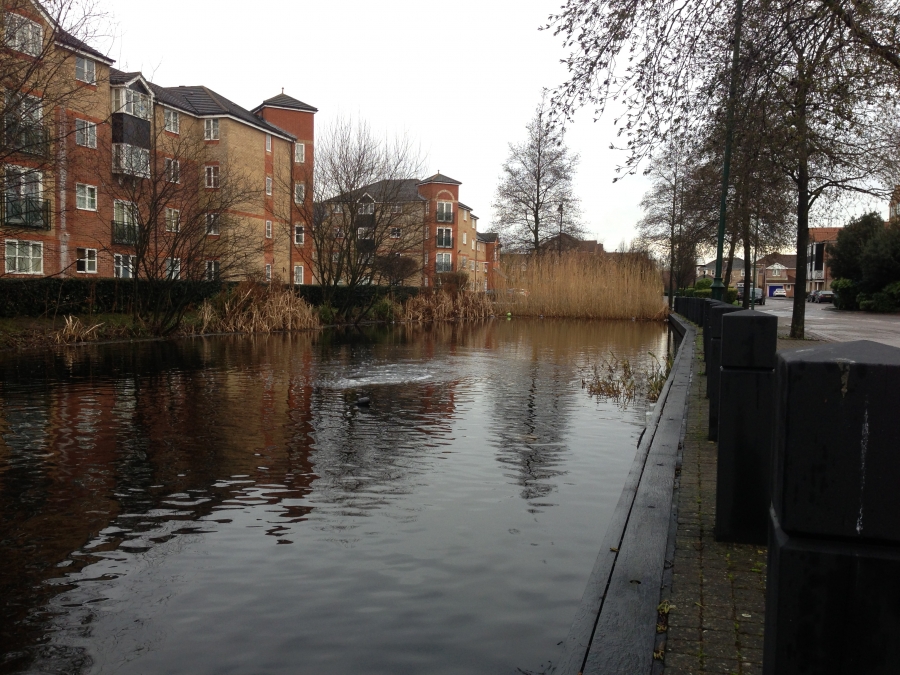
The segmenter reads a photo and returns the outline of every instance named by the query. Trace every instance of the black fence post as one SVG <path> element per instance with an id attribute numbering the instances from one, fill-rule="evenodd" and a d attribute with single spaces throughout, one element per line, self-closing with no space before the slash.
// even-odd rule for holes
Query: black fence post
<path id="1" fill-rule="evenodd" d="M 721 348 L 721 369 L 719 375 L 718 454 L 717 468 L 715 540 L 752 544 L 766 544 L 768 532 L 768 510 L 770 502 L 769 478 L 771 463 L 771 452 L 777 336 L 777 316 L 746 310 L 723 314 L 722 319 Z"/>
<path id="2" fill-rule="evenodd" d="M 709 399 L 709 440 L 716 440 L 717 436 L 719 412 L 719 387 L 721 359 L 722 318 L 724 314 L 741 311 L 741 308 L 723 303 L 717 303 L 710 306 L 708 310 L 709 318 L 708 322 L 709 328 L 708 350 L 706 359 L 707 377 L 707 395 Z"/>
<path id="3" fill-rule="evenodd" d="M 766 675 L 801 673 L 855 675 L 897 672 L 896 643 L 900 622 L 900 426 L 900 350 L 866 340 L 783 352 L 778 358 L 776 413 L 763 669 Z"/>

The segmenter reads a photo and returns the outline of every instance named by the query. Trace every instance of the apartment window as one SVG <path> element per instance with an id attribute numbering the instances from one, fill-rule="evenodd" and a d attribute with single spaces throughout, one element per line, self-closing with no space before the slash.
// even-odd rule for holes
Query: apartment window
<path id="1" fill-rule="evenodd" d="M 474 272 L 476 268 L 476 264 L 475 261 L 469 261 L 469 267 L 470 271 Z"/>
<path id="2" fill-rule="evenodd" d="M 207 189 L 219 188 L 219 166 L 205 166 L 205 183 Z"/>
<path id="3" fill-rule="evenodd" d="M 741 277 L 743 278 L 745 275 L 745 270 L 743 269 L 741 269 Z"/>
<path id="4" fill-rule="evenodd" d="M 452 228 L 437 228 L 436 242 L 436 246 L 442 248 L 452 248 L 453 244 L 452 237 Z"/>
<path id="5" fill-rule="evenodd" d="M 113 144 L 113 173 L 123 173 L 140 177 L 149 178 L 150 174 L 150 163 L 149 150 L 125 144 Z"/>
<path id="6" fill-rule="evenodd" d="M 392 227 L 390 230 L 390 238 L 395 239 L 399 239 L 401 236 L 401 228 L 397 227 Z"/>
<path id="7" fill-rule="evenodd" d="M 463 232 L 462 237 L 462 244 L 465 245 L 467 244 L 467 233 L 465 232 Z"/>
<path id="8" fill-rule="evenodd" d="M 76 205 L 77 209 L 95 211 L 97 210 L 97 187 L 78 183 L 76 185 Z"/>
<path id="9" fill-rule="evenodd" d="M 393 214 L 401 214 L 402 212 L 402 205 L 400 204 L 392 204 L 391 207 L 390 212 Z"/>
<path id="10" fill-rule="evenodd" d="M 5 44 L 10 48 L 36 57 L 41 54 L 43 47 L 43 33 L 41 25 L 13 12 L 6 12 Z"/>
<path id="11" fill-rule="evenodd" d="M 489 263 L 485 262 L 483 264 L 483 271 L 484 273 L 488 273 L 488 264 Z"/>
<path id="12" fill-rule="evenodd" d="M 272 277 L 272 265 L 270 264 L 266 264 L 265 267 L 265 277 L 266 281 L 271 281 Z"/>
<path id="13" fill-rule="evenodd" d="M 334 237 L 335 239 L 339 239 L 344 237 L 344 232 L 342 227 L 335 227 L 333 231 L 334 233 Z"/>
<path id="14" fill-rule="evenodd" d="M 75 71 L 77 80 L 91 84 L 96 84 L 96 64 L 92 59 L 76 56 L 76 62 Z"/>
<path id="15" fill-rule="evenodd" d="M 295 265 L 293 269 L 294 269 L 294 285 L 303 285 L 304 281 L 304 267 L 301 265 Z"/>
<path id="16" fill-rule="evenodd" d="M 165 261 L 166 278 L 172 280 L 180 279 L 181 267 L 181 262 L 180 258 L 166 258 Z"/>
<path id="17" fill-rule="evenodd" d="M 468 221 L 468 211 L 464 210 L 463 209 L 464 221 Z"/>
<path id="18" fill-rule="evenodd" d="M 180 115 L 178 111 L 167 108 L 164 111 L 164 119 L 165 131 L 176 134 L 180 134 Z"/>
<path id="19" fill-rule="evenodd" d="M 273 235 L 272 226 L 272 221 L 268 220 L 266 221 L 265 222 L 265 237 L 271 239 Z"/>
<path id="20" fill-rule="evenodd" d="M 375 206 L 374 202 L 369 202 L 367 203 L 361 203 L 359 206 L 359 214 L 364 215 L 373 215 L 375 211 Z"/>
<path id="21" fill-rule="evenodd" d="M 337 264 L 340 260 L 340 252 L 333 252 L 332 255 L 332 262 Z"/>
<path id="22" fill-rule="evenodd" d="M 476 249 L 476 242 L 473 238 L 471 241 L 471 248 L 474 252 Z"/>
<path id="23" fill-rule="evenodd" d="M 437 213 L 436 218 L 437 222 L 453 223 L 453 206 L 452 202 L 440 201 L 437 204 Z"/>
<path id="24" fill-rule="evenodd" d="M 76 271 L 80 273 L 97 273 L 97 250 L 89 248 L 76 248 L 77 252 Z"/>
<path id="25" fill-rule="evenodd" d="M 342 204 L 335 204 L 331 206 L 332 210 L 332 214 L 341 214 L 343 211 Z"/>
<path id="26" fill-rule="evenodd" d="M 219 119 L 208 119 L 204 120 L 204 140 L 219 140 Z"/>
<path id="27" fill-rule="evenodd" d="M 267 133 L 265 136 L 265 144 L 266 152 L 271 152 L 272 148 L 272 135 Z"/>
<path id="28" fill-rule="evenodd" d="M 294 159 L 295 163 L 305 163 L 305 144 L 301 143 L 296 143 L 294 147 Z"/>
<path id="29" fill-rule="evenodd" d="M 452 271 L 452 262 L 450 253 L 438 253 L 436 256 L 436 272 L 439 273 Z"/>
<path id="30" fill-rule="evenodd" d="M 295 245 L 303 245 L 305 241 L 305 230 L 304 226 L 300 225 L 294 225 L 294 241 Z"/>
<path id="31" fill-rule="evenodd" d="M 41 242 L 14 240 L 5 240 L 5 269 L 8 274 L 42 274 L 43 270 L 42 260 L 43 254 L 43 247 Z"/>
<path id="32" fill-rule="evenodd" d="M 83 147 L 96 148 L 97 144 L 96 124 L 83 120 L 75 119 L 75 136 L 76 144 Z"/>
<path id="33" fill-rule="evenodd" d="M 294 201 L 298 204 L 302 203 L 305 199 L 305 184 L 299 182 L 294 184 Z"/>
<path id="34" fill-rule="evenodd" d="M 781 270 L 777 268 L 773 269 L 772 268 L 771 276 L 774 277 L 780 277 L 781 275 Z"/>
<path id="35" fill-rule="evenodd" d="M 220 271 L 220 262 L 216 260 L 207 260 L 206 263 L 205 279 L 208 281 L 214 281 L 219 279 Z"/>
<path id="36" fill-rule="evenodd" d="M 428 215 L 429 215 L 430 211 L 430 202 L 426 202 L 425 207 L 425 214 Z"/>
<path id="37" fill-rule="evenodd" d="M 374 240 L 375 236 L 374 228 L 370 227 L 359 227 L 357 230 L 357 240 Z"/>
<path id="38" fill-rule="evenodd" d="M 173 183 L 180 183 L 180 162 L 177 160 L 166 158 L 165 161 L 165 173 L 167 181 Z"/>
<path id="39" fill-rule="evenodd" d="M 265 182 L 265 189 L 266 195 L 272 195 L 272 178 L 270 177 L 266 177 Z"/>
<path id="40" fill-rule="evenodd" d="M 180 232 L 180 210 L 172 208 L 165 208 L 165 230 L 168 232 Z"/>
<path id="41" fill-rule="evenodd" d="M 112 94 L 113 104 L 112 108 L 114 113 L 123 113 L 149 120 L 152 108 L 150 96 L 134 90 L 122 88 L 112 88 Z"/>
<path id="42" fill-rule="evenodd" d="M 220 214 L 211 214 L 206 214 L 206 235 L 220 235 Z"/>
<path id="43" fill-rule="evenodd" d="M 114 254 L 114 274 L 116 278 L 128 279 L 135 277 L 136 261 L 136 256 L 125 254 Z"/>

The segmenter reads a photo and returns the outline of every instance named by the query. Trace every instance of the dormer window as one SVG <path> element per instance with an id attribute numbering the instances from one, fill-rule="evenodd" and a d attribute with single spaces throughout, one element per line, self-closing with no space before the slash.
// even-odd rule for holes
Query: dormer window
<path id="1" fill-rule="evenodd" d="M 14 50 L 36 57 L 41 54 L 43 47 L 43 30 L 41 25 L 22 16 L 11 12 L 6 12 L 5 42 L 6 46 Z"/>
<path id="2" fill-rule="evenodd" d="M 204 122 L 204 140 L 219 140 L 219 119 L 206 119 Z"/>
<path id="3" fill-rule="evenodd" d="M 96 84 L 96 65 L 94 60 L 88 58 L 77 56 L 75 69 L 76 79 L 89 84 Z"/>
<path id="4" fill-rule="evenodd" d="M 374 202 L 369 202 L 367 203 L 361 203 L 359 206 L 359 214 L 364 215 L 373 215 L 375 211 L 375 206 Z"/>
<path id="5" fill-rule="evenodd" d="M 125 113 L 142 119 L 149 120 L 151 111 L 151 103 L 150 96 L 134 90 L 121 88 L 112 88 L 112 107 L 114 113 Z"/>

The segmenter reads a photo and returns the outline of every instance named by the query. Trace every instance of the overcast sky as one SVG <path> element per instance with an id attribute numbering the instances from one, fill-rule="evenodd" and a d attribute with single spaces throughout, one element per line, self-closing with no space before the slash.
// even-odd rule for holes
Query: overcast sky
<path id="1" fill-rule="evenodd" d="M 109 53 L 121 70 L 139 70 L 161 86 L 205 85 L 247 109 L 282 91 L 317 108 L 316 127 L 323 130 L 335 116 L 349 115 L 367 120 L 376 131 L 409 134 L 421 147 L 428 173 L 439 171 L 462 182 L 460 198 L 480 216 L 479 230 L 490 231 L 493 222 L 491 204 L 509 143 L 524 139 L 525 127 L 539 101 L 542 88 L 558 86 L 565 78 L 561 40 L 537 29 L 559 5 L 558 0 L 457 0 L 451 3 L 426 3 L 410 0 L 357 1 L 353 0 L 265 0 L 258 2 L 223 0 L 155 0 L 150 4 L 128 0 L 98 0 L 111 19 L 115 39 Z M 623 161 L 622 153 L 608 149 L 615 136 L 611 116 L 595 124 L 586 110 L 568 130 L 567 144 L 582 157 L 576 183 L 588 231 L 611 249 L 634 237 L 634 225 L 641 215 L 638 204 L 648 182 L 640 175 L 612 185 L 616 166 Z"/>

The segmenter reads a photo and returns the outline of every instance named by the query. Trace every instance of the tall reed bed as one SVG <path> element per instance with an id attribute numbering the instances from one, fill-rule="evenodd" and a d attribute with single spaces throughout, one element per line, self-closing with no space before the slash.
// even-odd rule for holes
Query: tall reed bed
<path id="1" fill-rule="evenodd" d="M 287 331 L 318 328 L 320 324 L 317 311 L 304 300 L 278 283 L 264 285 L 248 279 L 232 290 L 205 301 L 199 308 L 196 328 L 199 333 L 224 332 L 269 333 L 275 331 Z"/>
<path id="2" fill-rule="evenodd" d="M 552 254 L 524 258 L 505 265 L 504 273 L 506 277 L 497 293 L 511 312 L 520 315 L 590 319 L 619 319 L 662 320 L 668 312 L 663 297 L 663 283 L 659 273 L 648 259 L 636 254 L 608 254 L 599 256 L 569 253 L 559 257 Z"/>
<path id="3" fill-rule="evenodd" d="M 428 322 L 467 319 L 480 319 L 489 317 L 495 313 L 495 306 L 491 299 L 485 294 L 465 291 L 453 292 L 440 290 L 420 294 L 411 298 L 404 304 L 402 312 L 402 320 L 414 322 Z"/>

